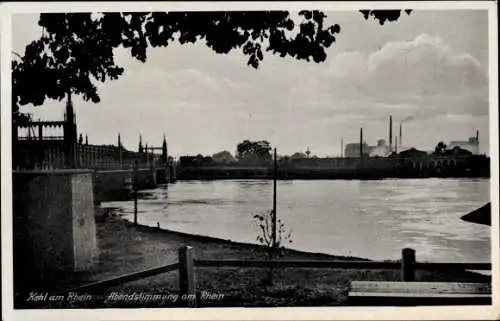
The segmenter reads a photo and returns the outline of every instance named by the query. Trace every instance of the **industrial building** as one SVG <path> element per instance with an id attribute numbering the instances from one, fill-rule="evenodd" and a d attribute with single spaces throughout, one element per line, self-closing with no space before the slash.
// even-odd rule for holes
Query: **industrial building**
<path id="1" fill-rule="evenodd" d="M 360 157 L 362 151 L 362 156 L 379 157 L 387 157 L 394 152 L 396 153 L 407 149 L 409 148 L 402 147 L 402 124 L 400 124 L 399 131 L 399 143 L 398 141 L 398 137 L 395 137 L 395 141 L 393 146 L 392 120 L 392 116 L 390 116 L 389 121 L 389 143 L 388 145 L 385 139 L 379 139 L 376 146 L 370 146 L 362 139 L 362 128 L 360 131 L 360 142 L 363 141 L 362 147 L 360 149 L 361 143 L 350 143 L 346 144 L 343 156 L 346 157 Z"/>
<path id="2" fill-rule="evenodd" d="M 467 150 L 474 154 L 478 155 L 480 153 L 479 150 L 480 145 L 479 144 L 479 131 L 476 131 L 476 137 L 470 137 L 469 136 L 468 141 L 452 141 L 447 145 L 448 149 L 452 149 L 455 147 L 459 147 L 459 148 Z"/>
<path id="3" fill-rule="evenodd" d="M 344 148 L 342 139 L 342 157 L 350 158 L 363 156 L 376 157 L 387 157 L 395 153 L 397 154 L 412 148 L 403 146 L 403 134 L 402 123 L 399 127 L 399 135 L 394 137 L 393 138 L 392 121 L 392 116 L 389 117 L 389 140 L 388 145 L 385 139 L 378 139 L 377 145 L 373 146 L 368 145 L 366 141 L 363 138 L 363 128 L 360 129 L 360 142 L 356 143 L 347 143 Z M 450 150 L 458 148 L 471 152 L 472 154 L 479 155 L 480 153 L 479 131 L 476 131 L 476 137 L 469 137 L 467 141 L 451 141 L 446 148 Z M 430 151 L 427 153 L 431 153 L 434 151 Z"/>
<path id="4" fill-rule="evenodd" d="M 360 149 L 360 143 L 350 143 L 345 146 L 344 157 L 352 158 L 353 157 L 360 157 L 361 150 Z M 362 146 L 363 150 L 363 156 L 369 156 L 370 154 L 369 155 L 370 146 L 368 146 L 365 141 Z"/>

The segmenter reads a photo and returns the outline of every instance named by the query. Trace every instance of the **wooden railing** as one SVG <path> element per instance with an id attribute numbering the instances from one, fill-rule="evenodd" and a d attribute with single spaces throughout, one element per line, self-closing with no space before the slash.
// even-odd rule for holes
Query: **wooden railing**
<path id="1" fill-rule="evenodd" d="M 415 270 L 422 269 L 440 271 L 485 270 L 491 270 L 491 263 L 441 263 L 419 262 L 415 262 L 415 250 L 407 248 L 402 250 L 402 261 L 351 261 L 329 260 L 217 260 L 195 259 L 193 247 L 185 246 L 178 250 L 179 262 L 124 275 L 109 279 L 88 284 L 63 292 L 66 293 L 72 292 L 76 293 L 84 291 L 101 291 L 107 288 L 120 285 L 124 283 L 138 280 L 168 272 L 179 270 L 179 289 L 180 295 L 186 297 L 195 299 L 187 301 L 188 306 L 195 307 L 199 307 L 199 298 L 200 294 L 196 289 L 195 267 L 204 268 L 210 267 L 214 268 L 225 267 L 270 268 L 317 268 L 340 269 L 400 269 L 402 281 L 415 281 Z"/>
<path id="2" fill-rule="evenodd" d="M 138 272 L 131 273 L 108 279 L 105 280 L 87 284 L 70 290 L 64 291 L 66 293 L 72 292 L 76 293 L 85 291 L 89 292 L 94 291 L 100 291 L 105 289 L 111 287 L 123 284 L 123 283 L 130 282 L 146 278 L 160 274 L 169 272 L 174 271 L 179 269 L 179 263 L 172 263 L 174 264 L 165 265 L 158 267 L 148 269 Z"/>

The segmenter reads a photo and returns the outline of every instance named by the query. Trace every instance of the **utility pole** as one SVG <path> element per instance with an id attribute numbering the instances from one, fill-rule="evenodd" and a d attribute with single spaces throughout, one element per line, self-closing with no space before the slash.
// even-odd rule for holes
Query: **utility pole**
<path id="1" fill-rule="evenodd" d="M 134 205 L 134 225 L 138 226 L 137 225 L 138 203 L 138 184 L 137 180 L 138 162 L 136 158 L 134 165 L 132 180 L 133 195 Z"/>
<path id="2" fill-rule="evenodd" d="M 390 115 L 389 124 L 389 145 L 390 153 L 391 155 L 393 151 L 392 136 L 392 115 Z"/>
<path id="3" fill-rule="evenodd" d="M 122 149 L 121 136 L 119 132 L 118 135 L 118 140 L 119 156 L 119 161 L 120 169 L 124 168 L 123 167 L 123 153 Z"/>
<path id="4" fill-rule="evenodd" d="M 274 149 L 274 161 L 273 190 L 273 208 L 272 210 L 273 214 L 272 218 L 273 230 L 272 239 L 273 245 L 273 249 L 275 249 L 277 244 L 276 245 L 277 237 L 277 215 L 276 211 L 277 195 L 277 151 L 275 147 Z"/>
<path id="5" fill-rule="evenodd" d="M 364 129 L 360 128 L 360 149 L 359 147 L 360 156 L 361 160 L 363 157 L 363 130 Z"/>

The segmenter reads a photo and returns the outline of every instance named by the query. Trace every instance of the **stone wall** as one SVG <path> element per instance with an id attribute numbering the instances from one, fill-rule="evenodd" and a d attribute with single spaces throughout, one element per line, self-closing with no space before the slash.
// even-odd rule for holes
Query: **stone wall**
<path id="1" fill-rule="evenodd" d="M 76 255 L 74 270 L 79 271 L 85 270 L 93 264 L 96 257 L 97 250 L 96 231 L 94 216 L 94 207 L 93 182 L 91 174 L 71 175 L 72 185 L 72 209 L 73 245 L 73 250 Z"/>
<path id="2" fill-rule="evenodd" d="M 84 170 L 55 170 L 53 171 L 14 171 L 13 176 L 13 210 L 14 276 L 16 280 L 44 279 L 68 273 L 82 271 L 91 265 L 97 254 L 96 229 L 94 218 L 94 207 L 92 183 L 92 172 Z"/>

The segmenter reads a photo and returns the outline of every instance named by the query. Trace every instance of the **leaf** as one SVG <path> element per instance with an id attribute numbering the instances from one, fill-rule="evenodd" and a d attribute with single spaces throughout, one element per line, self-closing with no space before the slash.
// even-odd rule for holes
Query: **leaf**
<path id="1" fill-rule="evenodd" d="M 257 56 L 258 60 L 263 60 L 263 54 L 260 48 L 259 50 L 258 48 L 257 52 Z"/>
<path id="2" fill-rule="evenodd" d="M 309 11 L 308 11 L 302 10 L 304 11 L 300 11 L 299 14 L 300 15 L 304 16 L 306 20 L 307 19 L 308 20 L 312 18 L 312 13 Z"/>
<path id="3" fill-rule="evenodd" d="M 297 59 L 308 59 L 314 55 L 318 58 L 317 50 L 328 45 L 328 40 L 322 43 L 311 41 L 319 34 L 329 28 L 318 27 L 323 20 L 324 14 L 316 10 L 313 15 L 310 11 L 302 12 L 308 22 L 304 31 L 309 39 L 305 42 L 300 55 L 292 44 L 300 45 L 293 37 L 289 38 L 284 37 L 284 31 L 291 31 L 297 27 L 287 11 L 212 12 L 161 12 L 103 13 L 96 17 L 88 13 L 44 13 L 40 15 L 39 24 L 44 30 L 44 35 L 27 46 L 21 65 L 13 75 L 14 89 L 14 103 L 42 105 L 46 98 L 63 99 L 58 91 L 66 92 L 71 87 L 75 93 L 81 93 L 86 100 L 100 101 L 93 81 L 117 80 L 123 71 L 115 64 L 113 50 L 121 46 L 130 49 L 131 56 L 142 62 L 147 62 L 147 47 L 168 46 L 174 39 L 174 34 L 178 34 L 177 41 L 182 44 L 193 43 L 205 38 L 207 46 L 217 53 L 224 54 L 239 48 L 248 58 L 248 65 L 256 69 L 264 58 L 261 46 L 269 41 L 270 52 L 284 57 L 288 55 Z M 55 61 L 46 61 L 40 58 L 46 49 L 55 54 Z M 33 78 L 28 82 L 17 81 L 28 77 Z M 72 76 L 78 74 L 87 79 L 77 79 Z M 47 73 L 52 73 L 55 77 L 47 77 Z M 38 93 L 30 93 L 36 87 Z M 98 76 L 91 80 L 90 75 Z M 66 64 L 71 59 L 72 65 Z M 300 31 L 296 38 L 301 36 Z"/>
<path id="4" fill-rule="evenodd" d="M 366 21 L 370 17 L 368 16 L 373 16 L 375 20 L 379 21 L 380 25 L 385 25 L 383 24 L 387 21 L 395 21 L 399 19 L 401 15 L 402 10 L 360 10 L 360 11 L 363 15 Z M 407 9 L 403 11 L 405 11 L 408 16 L 412 11 L 411 9 Z"/>

